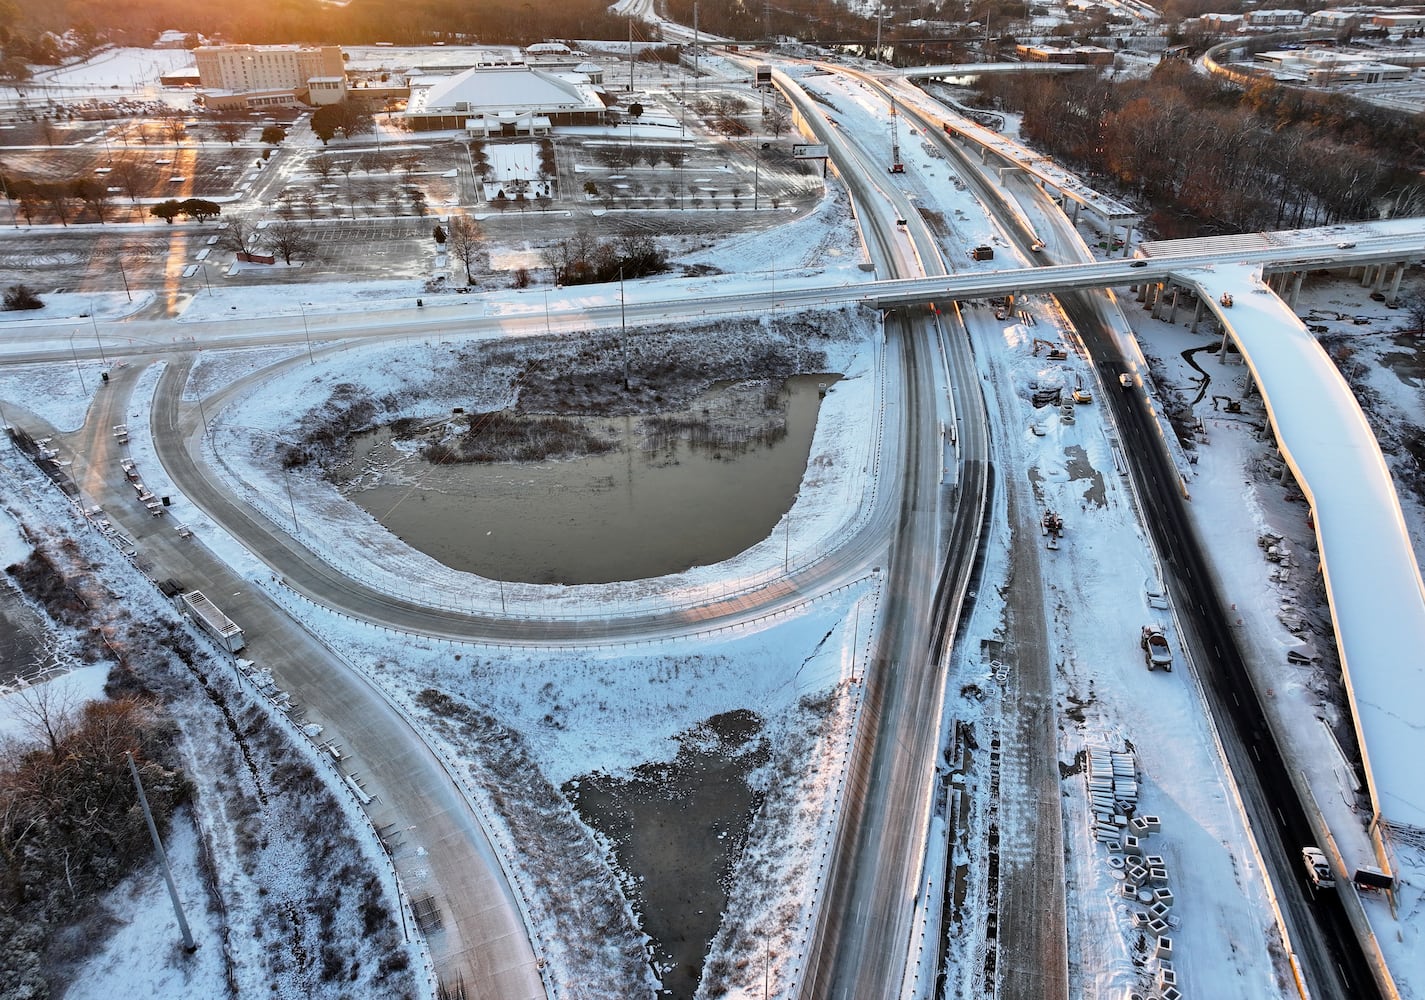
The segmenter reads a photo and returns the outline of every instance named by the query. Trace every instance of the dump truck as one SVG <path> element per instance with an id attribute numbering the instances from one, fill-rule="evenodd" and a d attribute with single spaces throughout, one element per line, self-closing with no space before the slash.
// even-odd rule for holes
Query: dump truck
<path id="1" fill-rule="evenodd" d="M 1162 628 L 1154 624 L 1142 626 L 1140 642 L 1146 665 L 1150 671 L 1159 670 L 1172 671 L 1172 657 L 1171 650 Z"/>

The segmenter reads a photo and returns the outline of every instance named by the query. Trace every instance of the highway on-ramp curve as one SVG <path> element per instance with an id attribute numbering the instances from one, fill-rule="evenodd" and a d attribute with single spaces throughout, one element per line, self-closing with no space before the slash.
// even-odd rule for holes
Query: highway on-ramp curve
<path id="1" fill-rule="evenodd" d="M 441 928 L 426 935 L 436 970 L 443 980 L 482 984 L 501 997 L 529 999 L 546 996 L 537 962 L 520 914 L 479 821 L 457 780 L 405 718 L 371 685 L 202 544 L 200 538 L 181 539 L 168 517 L 153 517 L 139 504 L 119 465 L 122 450 L 112 436 L 112 426 L 125 423 L 134 386 L 146 363 L 114 369 L 109 383 L 97 393 L 81 429 L 71 434 L 49 432 L 74 460 L 70 472 L 86 497 L 102 505 L 107 517 L 141 545 L 140 555 L 156 579 L 178 578 L 189 589 L 201 590 L 245 627 L 249 646 L 243 653 L 270 670 L 305 713 L 306 721 L 324 726 L 324 737 L 341 743 L 348 755 L 344 766 L 359 769 L 366 792 L 375 799 L 365 808 L 374 825 L 396 831 L 391 854 L 413 899 L 432 895 L 441 914 Z M 188 364 L 178 364 L 183 379 Z"/>

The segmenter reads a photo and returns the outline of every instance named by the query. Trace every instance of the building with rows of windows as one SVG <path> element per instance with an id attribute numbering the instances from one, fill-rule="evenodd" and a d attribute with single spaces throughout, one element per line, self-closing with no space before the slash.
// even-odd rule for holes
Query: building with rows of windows
<path id="1" fill-rule="evenodd" d="M 201 86 L 220 93 L 208 97 L 209 106 L 308 102 L 323 104 L 340 102 L 346 95 L 344 62 L 340 48 L 336 46 L 254 45 L 201 46 L 194 51 Z"/>

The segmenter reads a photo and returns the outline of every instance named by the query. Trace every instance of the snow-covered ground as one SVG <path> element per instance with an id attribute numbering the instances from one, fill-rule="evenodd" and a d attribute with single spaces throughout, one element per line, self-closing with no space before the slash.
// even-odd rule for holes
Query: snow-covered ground
<path id="1" fill-rule="evenodd" d="M 1258 864 L 1189 674 L 1144 671 L 1137 641 L 1139 624 L 1158 615 L 1144 603 L 1144 582 L 1155 577 L 1127 484 L 1115 468 L 1112 433 L 1093 404 L 1076 407 L 1071 423 L 1057 407 L 1032 407 L 1032 387 L 1094 385 L 1091 367 L 1074 353 L 1062 363 L 1035 356 L 1032 337 L 1072 341 L 1058 312 L 1040 300 L 1027 308 L 1036 325 L 973 307 L 967 311 L 985 383 L 1017 417 L 998 427 L 1000 473 L 1066 517 L 1066 542 L 1040 559 L 1054 655 L 1069 897 L 1070 971 L 1073 995 L 1108 997 L 1146 989 L 1154 969 L 1106 851 L 1094 842 L 1080 756 L 1089 746 L 1134 747 L 1140 776 L 1139 809 L 1163 820 L 1149 844 L 1165 861 L 1174 893 L 1174 969 L 1190 994 L 1255 998 L 1289 994 Z M 735 998 L 762 996 L 760 957 L 765 943 L 775 949 L 771 983 L 782 988 L 798 962 L 815 900 L 816 856 L 835 819 L 835 789 L 858 705 L 860 659 L 878 627 L 875 580 L 858 580 L 791 615 L 724 633 L 576 650 L 490 648 L 394 635 L 340 619 L 271 584 L 259 563 L 194 511 L 192 521 L 208 542 L 427 723 L 446 756 L 462 761 L 492 823 L 520 831 L 520 805 L 495 805 L 509 789 L 479 786 L 480 752 L 421 707 L 420 692 L 434 685 L 517 733 L 541 782 L 554 787 L 595 770 L 624 775 L 638 764 L 671 760 L 679 733 L 718 712 L 751 707 L 775 743 L 773 762 L 753 778 L 769 797 L 735 873 L 729 912 L 709 957 Z M 300 541 L 371 585 L 463 608 L 565 616 L 651 610 L 724 593 L 815 558 L 836 542 L 875 485 L 874 430 L 866 416 L 881 404 L 874 332 L 865 330 L 831 348 L 834 368 L 845 374 L 822 405 L 807 479 L 785 525 L 730 562 L 655 581 L 571 589 L 499 584 L 452 571 L 411 550 L 315 475 L 282 476 L 271 463 L 272 442 L 339 379 L 363 378 L 376 391 L 402 390 L 430 365 L 428 341 L 357 348 L 311 366 L 301 351 L 207 352 L 189 384 L 192 397 L 235 386 L 214 422 L 212 457 L 264 517 L 285 524 L 288 484 L 301 517 Z M 1262 460 L 1263 444 L 1243 421 L 1204 413 L 1212 443 L 1199 448 L 1193 500 L 1250 633 L 1280 636 L 1282 599 L 1319 600 L 1306 571 L 1284 578 L 1252 542 L 1265 527 L 1289 537 L 1293 505 L 1263 496 L 1270 483 L 1241 487 Z M 979 603 L 959 642 L 946 716 L 977 728 L 981 740 L 963 790 L 970 831 L 980 830 L 990 810 L 988 735 L 996 726 L 1002 665 L 980 651 L 1002 636 L 1004 605 L 995 593 L 1007 571 L 1010 528 L 1001 515 L 992 527 Z M 862 260 L 854 226 L 835 194 L 816 212 L 773 233 L 735 237 L 688 259 L 732 272 L 793 267 L 832 269 Z M 112 900 L 135 918 L 91 966 L 89 996 L 120 983 L 155 998 L 221 994 L 220 969 L 146 978 L 118 958 L 129 947 L 142 955 L 165 929 L 162 889 L 142 877 Z M 80 427 L 101 366 L 79 361 L 75 365 L 0 368 L 0 398 L 65 430 Z M 994 238 L 997 229 L 932 146 L 909 132 L 901 145 L 914 195 L 969 245 Z M 1294 748 L 1317 788 L 1328 787 L 1347 769 L 1321 750 L 1328 678 L 1269 658 L 1290 732 L 1308 734 Z M 981 989 L 985 855 L 975 836 L 950 831 L 952 862 L 969 873 L 968 915 L 948 951 L 957 996 Z M 533 934 L 557 982 L 607 981 L 555 900 L 535 893 Z M 336 309 L 353 291 L 309 285 L 291 294 L 227 289 L 193 300 L 189 317 L 292 315 L 299 301 Z M 874 150 L 890 141 L 884 111 L 863 88 L 811 79 L 845 130 Z M 1133 316 L 1147 354 L 1181 383 L 1181 345 L 1204 340 Z M 1387 953 L 1405 971 L 1420 967 L 1419 935 L 1371 905 Z M 463 387 L 429 395 L 430 408 L 506 401 L 509 387 Z M 1421 407 L 1415 382 L 1372 377 L 1375 390 L 1418 424 Z M 140 421 L 135 423 L 133 450 L 157 486 L 159 463 Z M 522 885 L 539 886 L 540 856 L 526 853 L 513 864 Z M 1405 874 L 1403 916 L 1419 911 L 1418 861 Z M 360 286 L 360 294 L 404 300 L 412 283 Z M 158 375 L 144 374 L 134 403 L 141 414 Z M 1351 817 L 1342 797 L 1318 795 L 1324 809 Z M 12 531 L 0 531 L 7 559 L 25 548 Z M 958 243 L 948 255 L 951 269 L 971 267 Z M 1241 377 L 1231 366 L 1211 369 L 1224 384 Z M 1012 803 L 1017 789 L 1006 778 L 998 798 Z M 828 320 L 855 329 L 854 316 L 836 315 Z M 194 850 L 179 836 L 174 856 Z"/>
<path id="2" fill-rule="evenodd" d="M 160 86 L 160 77 L 171 70 L 195 66 L 193 54 L 185 49 L 158 49 L 114 48 L 105 50 L 86 60 L 52 68 L 38 68 L 31 81 L 0 86 L 0 106 L 28 105 L 37 109 L 51 101 L 61 104 L 91 100 L 106 102 L 139 98 L 146 101 L 158 101 L 182 108 L 192 108 L 193 91 L 186 89 L 165 89 Z"/>

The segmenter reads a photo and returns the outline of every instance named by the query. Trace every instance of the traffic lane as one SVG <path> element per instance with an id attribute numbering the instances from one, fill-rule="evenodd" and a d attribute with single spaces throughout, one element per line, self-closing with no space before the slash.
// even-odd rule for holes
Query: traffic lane
<path id="1" fill-rule="evenodd" d="M 1198 545 L 1194 528 L 1185 509 L 1175 471 L 1165 455 L 1155 417 L 1137 385 L 1111 397 L 1124 446 L 1124 454 L 1140 484 L 1156 546 L 1175 584 L 1173 592 L 1184 615 L 1184 625 L 1193 635 L 1193 648 L 1217 654 L 1194 660 L 1209 696 L 1218 702 L 1214 714 L 1232 721 L 1232 733 L 1221 733 L 1244 797 L 1261 803 L 1251 823 L 1258 830 L 1268 826 L 1276 835 L 1258 838 L 1258 846 L 1268 860 L 1282 905 L 1288 909 L 1293 938 L 1315 990 L 1330 989 L 1333 995 L 1379 996 L 1378 988 L 1339 900 L 1307 908 L 1304 893 L 1285 890 L 1286 883 L 1298 880 L 1300 846 L 1316 841 L 1230 631 L 1214 578 Z M 1096 357 L 1105 358 L 1104 343 L 1110 339 L 1082 303 L 1072 308 L 1066 295 L 1065 307 Z M 1107 385 L 1115 385 L 1120 363 L 1099 362 Z M 1256 780 L 1257 789 L 1249 789 L 1241 774 L 1244 763 Z M 1315 926 L 1321 930 L 1308 941 L 1302 939 L 1302 929 Z M 1240 752 L 1230 752 L 1234 741 Z"/>
<path id="2" fill-rule="evenodd" d="M 446 930 L 429 941 L 444 975 L 461 969 L 502 996 L 527 997 L 544 996 L 529 936 L 481 823 L 464 795 L 424 740 L 371 683 L 345 666 L 268 599 L 261 589 L 238 576 L 199 543 L 177 541 L 176 532 L 160 536 L 165 546 L 144 549 L 162 573 L 225 594 L 224 608 L 247 629 L 251 656 L 272 669 L 281 686 L 360 761 L 367 789 L 392 811 L 382 822 L 396 821 L 426 850 L 401 873 L 413 888 L 423 885 L 437 893 L 448 920 Z M 155 439 L 181 433 L 177 393 L 159 394 L 152 417 Z M 176 467 L 189 457 L 185 448 L 171 448 L 164 456 L 165 467 L 176 483 L 181 482 Z M 181 364 L 163 375 L 181 389 L 188 375 Z M 266 530 L 262 534 L 275 546 L 283 540 Z M 183 479 L 201 481 L 192 468 Z"/>
<path id="3" fill-rule="evenodd" d="M 928 345 L 927 324 L 896 316 L 892 320 L 903 371 L 908 373 L 905 403 L 898 408 L 906 450 L 900 514 L 888 566 L 883 631 L 874 670 L 868 673 L 861 736 L 855 751 L 858 763 L 836 848 L 837 866 L 822 907 L 826 918 L 818 929 L 817 962 L 807 970 L 810 994 L 858 997 L 883 995 L 888 983 L 900 983 L 929 805 L 938 732 L 936 692 L 943 672 L 927 653 L 932 594 L 937 573 L 939 450 L 926 444 L 938 437 L 931 408 L 921 403 L 924 392 L 934 392 L 933 366 L 916 363 Z"/>

